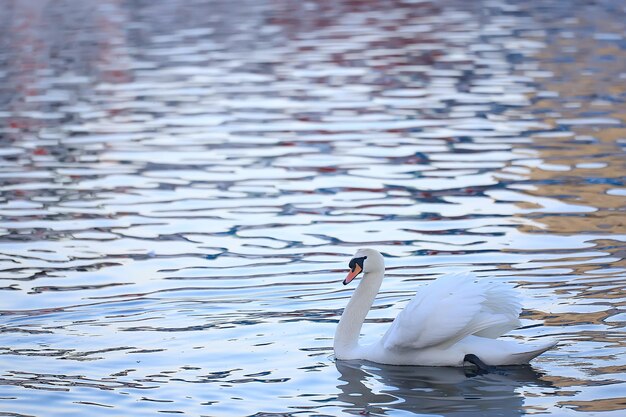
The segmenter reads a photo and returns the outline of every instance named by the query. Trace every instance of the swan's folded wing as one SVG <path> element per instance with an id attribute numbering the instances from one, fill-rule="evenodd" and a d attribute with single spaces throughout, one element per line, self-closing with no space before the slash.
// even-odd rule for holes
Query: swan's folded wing
<path id="1" fill-rule="evenodd" d="M 472 334 L 483 337 L 496 338 L 521 325 L 519 318 L 522 308 L 521 301 L 517 292 L 509 286 L 499 283 L 487 284 L 485 293 L 486 299 L 483 303 L 483 312 L 493 317 L 497 316 L 501 319 L 499 323 L 494 324 Z"/>
<path id="2" fill-rule="evenodd" d="M 489 329 L 498 329 L 498 331 L 490 333 L 491 337 L 505 329 L 510 329 L 513 324 L 511 318 L 517 310 L 517 306 L 490 308 L 490 303 L 494 302 L 496 297 L 490 297 L 489 290 L 495 291 L 493 284 L 485 284 L 478 282 L 473 274 L 463 273 L 443 276 L 418 291 L 415 296 L 397 317 L 383 338 L 384 347 L 391 350 L 418 349 L 440 345 L 450 345 L 469 335 L 480 332 L 489 333 Z"/>

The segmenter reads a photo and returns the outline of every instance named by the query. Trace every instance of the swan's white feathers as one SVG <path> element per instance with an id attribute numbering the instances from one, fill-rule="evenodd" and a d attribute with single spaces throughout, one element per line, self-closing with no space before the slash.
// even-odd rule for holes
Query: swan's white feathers
<path id="1" fill-rule="evenodd" d="M 521 301 L 516 291 L 508 285 L 500 283 L 488 283 L 485 292 L 486 299 L 483 303 L 483 310 L 489 315 L 500 318 L 499 322 L 487 327 L 480 331 L 473 333 L 478 336 L 492 338 L 496 338 L 520 326 L 519 316 L 522 309 Z"/>
<path id="2" fill-rule="evenodd" d="M 514 291 L 506 285 L 493 283 L 481 283 L 470 272 L 446 275 L 422 287 L 394 321 L 383 339 L 384 348 L 392 350 L 421 349 L 434 346 L 449 346 L 470 335 L 495 338 L 519 326 L 518 317 L 521 305 Z"/>
<path id="3" fill-rule="evenodd" d="M 379 252 L 372 249 L 359 249 L 353 258 L 363 258 L 363 276 L 344 311 L 337 327 L 333 345 L 337 360 L 365 359 L 375 362 L 396 365 L 461 366 L 466 355 L 473 354 L 489 365 L 510 365 L 526 363 L 549 348 L 554 347 L 554 343 L 535 345 L 520 343 L 515 340 L 498 338 L 503 334 L 519 326 L 519 315 L 521 311 L 521 303 L 515 291 L 509 285 L 489 282 L 485 279 L 478 279 L 471 273 L 448 274 L 420 287 L 414 297 L 398 315 L 382 339 L 370 345 L 359 345 L 359 338 L 362 325 L 377 295 L 384 277 L 384 258 Z"/>

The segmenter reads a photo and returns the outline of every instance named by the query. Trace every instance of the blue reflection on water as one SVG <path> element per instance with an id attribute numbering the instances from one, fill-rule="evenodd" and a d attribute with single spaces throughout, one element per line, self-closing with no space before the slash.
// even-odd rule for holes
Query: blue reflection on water
<path id="1" fill-rule="evenodd" d="M 3 66 L 0 70 L 0 234 L 0 331 L 0 408 L 11 415 L 120 414 L 252 415 L 259 413 L 310 415 L 422 413 L 431 415 L 564 413 L 602 411 L 606 416 L 623 413 L 623 303 L 625 230 L 623 226 L 624 90 L 624 10 L 614 1 L 536 4 L 393 1 L 387 5 L 368 2 L 117 2 L 0 2 Z M 527 340 L 558 337 L 562 345 L 526 367 L 485 376 L 469 376 L 456 369 L 389 368 L 370 364 L 333 362 L 331 345 L 336 322 L 352 291 L 338 284 L 355 247 L 374 246 L 387 255 L 388 277 L 363 330 L 367 337 L 379 337 L 417 287 L 443 273 L 473 269 L 479 276 L 515 283 L 524 300 L 523 325 L 512 336 Z"/>

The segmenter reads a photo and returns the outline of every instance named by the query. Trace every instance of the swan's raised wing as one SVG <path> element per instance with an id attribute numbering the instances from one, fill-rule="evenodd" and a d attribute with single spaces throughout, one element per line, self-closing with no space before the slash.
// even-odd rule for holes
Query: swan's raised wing
<path id="1" fill-rule="evenodd" d="M 519 316 L 521 305 L 514 290 L 503 284 L 478 282 L 475 276 L 469 273 L 460 273 L 443 276 L 420 289 L 394 321 L 383 338 L 384 348 L 392 350 L 417 349 L 440 345 L 448 346 L 471 334 L 484 337 L 495 338 L 514 328 L 519 326 Z"/>

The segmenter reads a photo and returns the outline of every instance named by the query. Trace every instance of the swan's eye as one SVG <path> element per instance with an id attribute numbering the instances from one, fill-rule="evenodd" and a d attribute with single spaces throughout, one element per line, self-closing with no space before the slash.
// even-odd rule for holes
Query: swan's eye
<path id="1" fill-rule="evenodd" d="M 355 258 L 351 259 L 349 263 L 349 267 L 351 271 L 354 271 L 356 267 L 356 265 L 359 265 L 362 271 L 364 260 L 368 258 L 365 256 L 363 257 Z"/>

